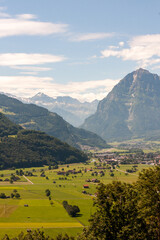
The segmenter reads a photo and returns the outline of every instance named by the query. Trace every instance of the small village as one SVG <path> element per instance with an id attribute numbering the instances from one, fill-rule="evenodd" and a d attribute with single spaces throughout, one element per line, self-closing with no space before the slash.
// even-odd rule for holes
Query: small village
<path id="1" fill-rule="evenodd" d="M 92 156 L 96 158 L 100 161 L 99 162 L 108 164 L 112 165 L 125 164 L 142 164 L 155 165 L 160 164 L 160 154 L 159 152 L 155 153 L 150 152 L 148 153 L 144 153 L 144 152 L 140 150 L 141 151 L 133 152 L 130 153 L 129 151 L 125 153 L 120 153 L 114 152 L 116 153 L 106 152 L 101 152 L 103 153 L 95 152 Z"/>

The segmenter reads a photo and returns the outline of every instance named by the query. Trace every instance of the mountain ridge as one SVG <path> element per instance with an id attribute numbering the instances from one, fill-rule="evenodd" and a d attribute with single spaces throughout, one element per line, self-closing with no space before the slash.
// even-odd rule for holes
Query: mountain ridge
<path id="1" fill-rule="evenodd" d="M 0 93 L 0 108 L 1 112 L 5 114 L 9 119 L 17 124 L 21 125 L 23 128 L 35 130 L 44 132 L 50 135 L 60 139 L 61 141 L 66 142 L 70 145 L 77 148 L 82 148 L 82 146 L 87 146 L 94 147 L 94 146 L 102 148 L 107 146 L 106 142 L 100 137 L 94 133 L 87 131 L 83 129 L 79 129 L 74 127 L 68 123 L 61 117 L 58 114 L 50 112 L 46 109 L 42 107 L 38 106 L 34 104 L 25 104 L 16 99 L 7 96 Z"/>
<path id="2" fill-rule="evenodd" d="M 81 102 L 77 99 L 69 96 L 59 96 L 54 98 L 47 95 L 41 92 L 37 93 L 37 94 L 30 98 L 16 98 L 19 100 L 23 102 L 24 103 L 32 103 L 37 105 L 43 107 L 47 108 L 49 111 L 54 112 L 61 116 L 62 117 L 68 122 L 73 125 L 73 126 L 78 127 L 82 124 L 85 119 L 85 118 L 89 116 L 95 112 L 98 104 L 98 100 L 95 100 L 91 102 Z"/>
<path id="3" fill-rule="evenodd" d="M 81 126 L 85 129 L 95 132 L 108 141 L 115 141 L 128 140 L 132 138 L 143 137 L 153 134 L 160 129 L 160 121 L 159 123 L 160 115 L 160 78 L 157 74 L 153 74 L 146 70 L 141 68 L 126 75 L 112 90 L 104 99 L 99 102 L 96 113 L 85 120 L 84 124 Z"/>

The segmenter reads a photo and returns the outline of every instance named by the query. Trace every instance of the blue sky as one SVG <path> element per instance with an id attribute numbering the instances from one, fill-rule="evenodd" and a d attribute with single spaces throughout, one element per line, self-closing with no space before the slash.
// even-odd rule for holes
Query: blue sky
<path id="1" fill-rule="evenodd" d="M 82 101 L 86 100 L 91 101 L 96 98 L 101 99 L 106 96 L 116 83 L 128 73 L 140 67 L 145 68 L 154 73 L 160 74 L 160 0 L 99 0 L 4 0 L 0 0 L 0 75 L 1 91 L 7 92 L 22 97 L 28 97 L 41 92 L 53 97 L 67 95 L 80 99 Z"/>

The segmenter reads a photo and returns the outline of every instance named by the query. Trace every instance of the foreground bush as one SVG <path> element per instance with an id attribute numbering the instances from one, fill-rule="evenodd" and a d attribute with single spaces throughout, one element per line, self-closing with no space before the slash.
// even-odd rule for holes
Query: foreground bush
<path id="1" fill-rule="evenodd" d="M 64 208 L 65 208 L 68 214 L 72 217 L 76 217 L 77 216 L 77 212 L 78 214 L 80 211 L 79 207 L 75 205 L 69 205 L 67 201 L 63 201 L 63 203 L 62 203 Z"/>
<path id="2" fill-rule="evenodd" d="M 75 240 L 75 238 L 73 237 L 69 237 L 66 233 L 64 236 L 61 234 L 57 235 L 57 237 L 53 238 L 45 235 L 43 231 L 37 230 L 33 230 L 35 231 L 30 231 L 25 234 L 26 233 L 21 232 L 17 237 L 13 238 L 9 238 L 7 234 L 6 234 L 2 240 Z"/>

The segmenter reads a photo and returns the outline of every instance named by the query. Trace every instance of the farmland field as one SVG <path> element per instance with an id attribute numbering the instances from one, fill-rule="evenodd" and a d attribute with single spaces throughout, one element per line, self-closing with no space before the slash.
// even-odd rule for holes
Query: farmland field
<path id="1" fill-rule="evenodd" d="M 97 183 L 90 182 L 86 182 L 86 180 L 95 178 L 106 184 L 116 180 L 124 181 L 130 183 L 136 181 L 138 175 L 138 171 L 135 173 L 126 175 L 125 170 L 131 168 L 131 165 L 121 165 L 120 168 L 113 170 L 114 176 L 110 176 L 110 170 L 108 169 L 103 170 L 106 176 L 101 177 L 99 173 L 100 170 L 96 170 L 93 162 L 89 164 L 74 164 L 67 166 L 59 166 L 59 169 L 53 170 L 55 169 L 48 170 L 48 167 L 38 168 L 23 169 L 24 172 L 29 171 L 35 175 L 26 177 L 34 184 L 29 183 L 22 175 L 19 182 L 10 183 L 1 181 L 0 186 L 0 193 L 4 193 L 9 197 L 15 190 L 20 194 L 20 198 L 12 198 L 0 199 L 0 238 L 2 238 L 7 231 L 9 236 L 12 236 L 28 229 L 42 229 L 49 235 L 54 236 L 60 233 L 67 233 L 70 235 L 75 235 L 83 229 L 83 226 L 87 226 L 90 215 L 94 212 L 93 201 L 96 191 Z M 65 199 L 70 205 L 77 205 L 80 209 L 80 213 L 75 217 L 70 217 L 61 204 Z M 0 172 L 4 179 L 12 174 L 15 174 L 16 170 L 4 170 Z M 64 172 L 74 169 L 80 173 L 74 174 L 69 174 L 68 176 L 58 175 L 57 171 Z M 51 200 L 47 196 L 44 190 L 49 189 L 51 193 Z M 138 165 L 137 170 L 141 170 L 145 167 L 149 167 L 146 165 Z M 83 189 L 83 185 L 88 185 L 87 189 Z M 45 176 L 41 176 L 43 170 Z M 85 190 L 85 194 L 81 192 Z"/>

